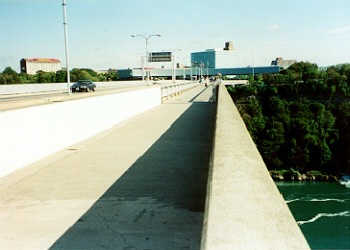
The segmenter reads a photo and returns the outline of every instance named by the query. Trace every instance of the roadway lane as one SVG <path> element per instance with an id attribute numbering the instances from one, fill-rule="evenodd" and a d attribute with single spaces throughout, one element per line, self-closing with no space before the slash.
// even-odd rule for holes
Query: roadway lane
<path id="1" fill-rule="evenodd" d="M 104 95 L 123 91 L 127 91 L 146 87 L 146 85 L 141 84 L 138 86 L 123 85 L 116 87 L 108 87 L 96 89 L 96 92 L 85 92 L 71 93 L 71 94 L 59 92 L 51 93 L 53 92 L 47 93 L 40 93 L 42 94 L 35 93 L 31 94 L 9 95 L 0 95 L 0 111 L 3 111 L 28 107 L 31 106 L 48 104 L 56 102 L 61 102 L 65 101 L 72 100 L 94 96 Z"/>
<path id="2" fill-rule="evenodd" d="M 65 96 L 69 93 L 65 92 L 59 91 L 51 91 L 53 92 L 48 92 L 20 94 L 9 94 L 11 95 L 5 94 L 0 94 L 0 102 L 20 101 L 25 100 L 40 98 L 49 98 L 54 97 Z M 99 92 L 104 92 L 114 90 L 125 89 L 139 87 L 148 85 L 140 83 L 139 85 L 122 85 L 118 86 L 104 87 L 96 88 L 96 92 L 101 93 Z M 71 94 L 78 95 L 85 94 L 85 92 L 76 92 Z"/>
<path id="3" fill-rule="evenodd" d="M 168 85 L 173 83 L 165 82 L 156 82 L 144 83 L 140 82 L 136 84 L 125 83 L 121 83 L 117 86 L 105 86 L 101 87 L 97 86 L 96 92 L 81 92 L 69 94 L 65 92 L 64 93 L 60 91 L 35 93 L 19 94 L 0 94 L 0 112 L 3 111 L 16 109 L 23 108 L 31 106 L 48 104 L 56 102 L 60 102 L 94 96 L 96 96 L 117 93 L 122 91 L 126 91 L 149 87 L 152 86 L 163 86 Z M 177 83 L 181 83 L 181 81 L 177 81 Z"/>
<path id="4" fill-rule="evenodd" d="M 98 250 L 102 249 L 125 250 L 129 249 L 176 250 L 182 249 L 199 250 L 200 245 L 207 176 L 215 114 L 215 105 L 209 102 L 212 92 L 211 87 L 206 88 L 199 86 L 155 108 L 129 120 L 84 142 L 77 144 L 14 173 L 0 180 L 0 249 L 33 250 L 47 249 L 56 250 Z"/>

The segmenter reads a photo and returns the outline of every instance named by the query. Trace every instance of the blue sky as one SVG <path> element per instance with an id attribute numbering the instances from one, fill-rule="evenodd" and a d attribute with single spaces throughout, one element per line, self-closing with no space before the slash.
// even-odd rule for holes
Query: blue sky
<path id="1" fill-rule="evenodd" d="M 96 69 L 136 67 L 140 65 L 140 56 L 144 54 L 144 41 L 139 38 L 130 38 L 130 34 L 161 34 L 162 38 L 152 38 L 150 42 L 150 50 L 156 51 L 177 50 L 178 61 L 189 64 L 190 52 L 204 50 L 210 48 L 222 48 L 225 41 L 233 40 L 236 51 L 244 62 L 250 61 L 256 65 L 268 65 L 277 55 L 289 59 L 294 59 L 314 62 L 320 65 L 327 65 L 350 62 L 350 0 L 287 0 L 283 1 L 279 0 L 230 0 L 212 1 L 202 0 L 152 1 L 138 0 L 128 1 L 106 0 L 67 0 L 70 60 L 72 67 L 88 67 Z M 41 57 L 59 58 L 64 63 L 64 48 L 61 0 L 0 0 L 0 72 L 8 65 L 19 71 L 19 62 L 20 58 Z"/>

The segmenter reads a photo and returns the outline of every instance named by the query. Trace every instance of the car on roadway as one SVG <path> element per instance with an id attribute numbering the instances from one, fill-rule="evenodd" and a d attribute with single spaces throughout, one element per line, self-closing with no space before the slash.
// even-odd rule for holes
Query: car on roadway
<path id="1" fill-rule="evenodd" d="M 78 82 L 74 83 L 71 87 L 71 92 L 84 92 L 95 91 L 96 85 L 90 80 L 79 80 Z"/>

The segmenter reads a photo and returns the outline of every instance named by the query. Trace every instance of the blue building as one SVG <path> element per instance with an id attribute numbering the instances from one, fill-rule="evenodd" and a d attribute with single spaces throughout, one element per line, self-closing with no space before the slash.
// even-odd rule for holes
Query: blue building
<path id="1" fill-rule="evenodd" d="M 214 50 L 207 50 L 207 51 L 191 53 L 191 63 L 192 67 L 203 66 L 201 67 L 208 68 L 216 68 L 216 51 Z"/>

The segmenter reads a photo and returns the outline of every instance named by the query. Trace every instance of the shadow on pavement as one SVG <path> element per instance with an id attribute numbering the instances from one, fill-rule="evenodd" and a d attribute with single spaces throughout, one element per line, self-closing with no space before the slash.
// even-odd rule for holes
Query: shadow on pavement
<path id="1" fill-rule="evenodd" d="M 196 95 L 189 100 L 189 102 L 199 102 L 194 100 L 202 94 L 202 93 L 206 91 L 208 87 L 206 87 Z"/>
<path id="2" fill-rule="evenodd" d="M 153 145 L 115 182 L 91 208 L 51 246 L 51 250 L 65 249 L 80 250 L 95 249 L 119 249 L 128 250 L 135 249 L 150 250 L 158 250 L 200 249 L 200 245 L 209 161 L 211 150 L 215 111 L 215 104 L 193 103 Z"/>

